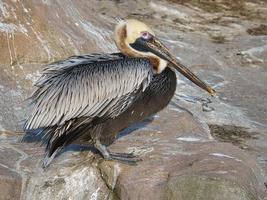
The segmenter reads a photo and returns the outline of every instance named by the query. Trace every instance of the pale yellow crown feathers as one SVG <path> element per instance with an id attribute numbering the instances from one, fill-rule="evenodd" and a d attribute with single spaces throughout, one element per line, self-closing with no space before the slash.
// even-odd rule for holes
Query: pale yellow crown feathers
<path id="1" fill-rule="evenodd" d="M 141 32 L 147 31 L 148 32 L 153 35 L 154 35 L 154 32 L 145 24 L 144 23 L 134 19 L 126 19 L 128 20 L 123 20 L 119 22 L 115 29 L 115 41 L 116 40 L 120 38 L 116 38 L 117 37 L 119 36 L 120 29 L 122 29 L 122 27 L 126 26 L 126 37 L 124 42 L 127 44 L 130 44 L 135 42 L 135 40 L 141 36 Z"/>

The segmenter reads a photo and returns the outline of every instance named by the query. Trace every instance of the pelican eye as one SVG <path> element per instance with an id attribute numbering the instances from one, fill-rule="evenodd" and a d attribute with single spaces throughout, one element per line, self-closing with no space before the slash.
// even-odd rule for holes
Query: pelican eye
<path id="1" fill-rule="evenodd" d="M 141 37 L 145 40 L 150 40 L 153 36 L 153 35 L 146 31 L 142 31 L 144 32 L 141 32 Z"/>

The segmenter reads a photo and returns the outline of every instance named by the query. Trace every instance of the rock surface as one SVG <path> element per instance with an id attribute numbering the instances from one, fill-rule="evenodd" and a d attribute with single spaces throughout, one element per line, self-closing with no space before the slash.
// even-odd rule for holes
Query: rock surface
<path id="1" fill-rule="evenodd" d="M 267 89 L 267 38 L 266 33 L 267 5 L 265 1 L 255 0 L 242 0 L 233 2 L 228 0 L 199 2 L 194 0 L 182 1 L 69 1 L 33 0 L 19 1 L 0 0 L 0 114 L 0 199 L 190 199 L 267 199 L 266 189 L 263 182 L 267 182 Z M 87 147 L 72 145 L 56 159 L 46 171 L 41 166 L 44 150 L 39 144 L 19 142 L 23 135 L 21 131 L 22 120 L 27 113 L 23 100 L 30 94 L 34 80 L 38 77 L 44 64 L 76 54 L 117 51 L 112 41 L 112 31 L 116 22 L 115 17 L 130 18 L 137 18 L 151 25 L 159 36 L 185 64 L 189 66 L 203 79 L 210 83 L 218 92 L 218 98 L 210 98 L 183 78 L 179 76 L 177 92 L 170 105 L 156 116 L 130 128 L 123 132 L 116 142 L 110 146 L 111 151 L 132 152 L 143 158 L 136 167 L 102 160 L 99 155 L 92 153 Z"/>

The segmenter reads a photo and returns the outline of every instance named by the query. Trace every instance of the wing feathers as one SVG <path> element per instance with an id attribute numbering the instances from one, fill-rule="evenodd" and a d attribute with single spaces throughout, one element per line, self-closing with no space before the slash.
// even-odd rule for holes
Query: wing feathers
<path id="1" fill-rule="evenodd" d="M 60 126 L 72 119 L 83 117 L 87 117 L 91 118 L 98 117 L 115 117 L 125 110 L 133 101 L 137 93 L 145 90 L 153 76 L 149 60 L 138 58 L 131 58 L 125 57 L 120 54 L 97 54 L 75 57 L 71 57 L 64 61 L 53 63 L 45 69 L 40 78 L 36 83 L 37 89 L 31 97 L 33 104 L 33 110 L 32 114 L 27 121 L 25 125 L 25 129 L 34 129 L 42 127 L 48 127 L 56 125 Z"/>

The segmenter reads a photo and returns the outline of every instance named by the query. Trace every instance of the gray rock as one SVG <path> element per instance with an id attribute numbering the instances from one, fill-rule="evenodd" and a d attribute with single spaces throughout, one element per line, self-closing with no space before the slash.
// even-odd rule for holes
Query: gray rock
<path id="1" fill-rule="evenodd" d="M 266 1 L 213 1 L 201 2 L 193 0 L 185 1 L 123 1 L 16 1 L 0 0 L 0 114 L 0 199 L 221 199 L 266 199 L 267 165 L 266 160 L 267 145 L 266 77 L 267 73 Z M 211 98 L 179 76 L 177 92 L 169 107 L 162 112 L 138 126 L 133 127 L 124 132 L 110 148 L 114 152 L 133 152 L 143 159 L 135 167 L 113 162 L 104 161 L 85 147 L 73 145 L 58 157 L 46 171 L 41 168 L 44 148 L 32 143 L 21 143 L 23 120 L 28 112 L 25 106 L 24 99 L 31 93 L 33 84 L 45 64 L 76 54 L 86 54 L 96 52 L 112 52 L 117 51 L 111 37 L 116 22 L 115 17 L 130 18 L 137 18 L 151 25 L 162 40 L 180 59 L 203 79 L 211 84 L 218 92 L 218 98 Z"/>
<path id="2" fill-rule="evenodd" d="M 22 188 L 22 177 L 17 173 L 11 170 L 6 167 L 1 165 L 0 168 L 0 190 L 1 192 L 0 199 L 3 200 L 19 199 L 20 197 L 21 192 Z"/>
<path id="3" fill-rule="evenodd" d="M 245 189 L 238 186 L 232 183 L 221 180 L 204 177 L 200 176 L 190 175 L 185 175 L 177 177 L 171 178 L 167 186 L 167 192 L 166 199 L 186 199 L 190 200 L 201 199 L 207 199 L 222 200 L 226 199 L 237 200 L 254 200 L 257 198 L 248 193 Z"/>

